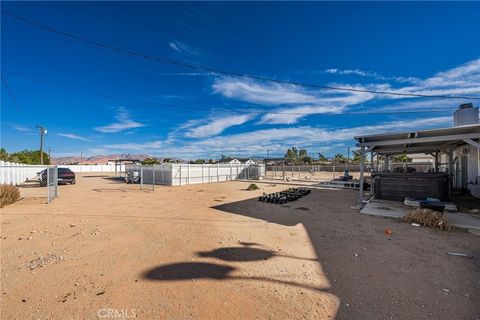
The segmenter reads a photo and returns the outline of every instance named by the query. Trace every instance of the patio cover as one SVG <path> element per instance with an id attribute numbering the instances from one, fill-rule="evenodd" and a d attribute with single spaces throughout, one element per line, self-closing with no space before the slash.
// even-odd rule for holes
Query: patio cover
<path id="1" fill-rule="evenodd" d="M 449 158 L 450 168 L 452 165 L 452 153 L 455 148 L 462 145 L 468 144 L 480 150 L 480 144 L 478 141 L 480 138 L 480 124 L 469 125 L 446 128 L 416 131 L 393 133 L 388 133 L 360 136 L 354 137 L 357 142 L 356 146 L 361 148 L 360 177 L 360 183 L 359 206 L 363 201 L 364 164 L 365 154 L 369 152 L 387 156 L 398 154 L 406 154 L 419 153 L 434 154 L 438 163 L 438 153 L 443 152 L 449 154 Z"/>

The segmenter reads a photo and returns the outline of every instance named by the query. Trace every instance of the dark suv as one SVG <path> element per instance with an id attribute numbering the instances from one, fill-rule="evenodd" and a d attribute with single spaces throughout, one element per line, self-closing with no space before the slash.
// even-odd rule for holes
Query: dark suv
<path id="1" fill-rule="evenodd" d="M 69 169 L 67 168 L 58 168 L 58 184 L 65 184 L 69 183 L 70 184 L 75 184 L 75 173 Z M 40 172 L 39 177 L 40 175 L 40 186 L 46 186 L 47 184 L 47 169 L 45 169 Z"/>

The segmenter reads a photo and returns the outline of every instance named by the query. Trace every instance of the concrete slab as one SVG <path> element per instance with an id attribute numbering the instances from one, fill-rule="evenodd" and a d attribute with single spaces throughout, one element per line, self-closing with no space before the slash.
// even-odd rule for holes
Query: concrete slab
<path id="1" fill-rule="evenodd" d="M 401 202 L 384 200 L 370 200 L 360 212 L 366 214 L 378 216 L 389 217 L 401 219 L 405 215 L 407 211 L 414 209 L 415 208 L 406 206 Z M 453 213 L 447 211 L 446 216 L 451 226 L 463 229 L 480 232 L 480 216 L 478 216 L 466 213 L 457 212 Z"/>
<path id="2" fill-rule="evenodd" d="M 470 214 L 466 213 L 456 212 L 458 213 L 452 213 L 448 212 L 446 214 L 448 221 L 452 226 L 464 229 L 471 230 L 476 230 L 480 231 L 480 219 Z"/>
<path id="3" fill-rule="evenodd" d="M 366 214 L 380 216 L 388 217 L 397 218 L 401 219 L 409 209 L 401 202 L 385 200 L 370 200 L 363 208 L 360 212 Z"/>

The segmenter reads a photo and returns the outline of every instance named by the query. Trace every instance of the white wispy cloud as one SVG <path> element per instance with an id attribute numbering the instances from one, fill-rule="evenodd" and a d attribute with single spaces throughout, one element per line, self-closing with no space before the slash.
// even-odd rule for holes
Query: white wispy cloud
<path id="1" fill-rule="evenodd" d="M 452 100 L 438 99 L 420 99 L 413 97 L 375 94 L 366 92 L 353 92 L 323 89 L 312 90 L 299 86 L 287 84 L 270 83 L 230 77 L 218 77 L 212 85 L 213 92 L 228 98 L 266 106 L 279 106 L 279 108 L 266 112 L 262 117 L 259 123 L 276 124 L 292 124 L 309 115 L 318 114 L 338 114 L 347 112 L 355 106 L 371 101 L 382 103 L 374 108 L 378 111 L 395 110 L 407 111 L 433 108 L 438 109 L 443 108 L 447 109 L 462 103 L 461 99 Z M 330 83 L 329 86 L 378 91 L 397 91 L 401 93 L 411 93 L 429 95 L 459 95 L 480 94 L 480 59 L 475 59 L 464 64 L 436 74 L 431 77 L 424 79 L 412 77 L 386 77 L 374 72 L 357 69 L 349 69 L 343 70 L 335 68 L 325 70 L 324 72 L 335 74 L 351 74 L 383 80 L 393 80 L 399 82 L 410 82 L 406 86 L 393 88 L 389 83 L 361 84 Z"/>
<path id="2" fill-rule="evenodd" d="M 202 124 L 189 129 L 185 134 L 186 137 L 195 138 L 201 138 L 215 136 L 221 133 L 226 129 L 230 127 L 240 125 L 252 119 L 255 115 L 231 115 L 229 116 L 215 117 L 207 120 L 207 123 Z M 197 123 L 195 121 L 192 125 Z"/>
<path id="3" fill-rule="evenodd" d="M 404 93 L 411 93 L 433 95 L 459 95 L 480 94 L 480 58 L 468 62 L 457 67 L 438 73 L 433 76 L 420 81 L 412 86 L 407 86 L 397 90 Z M 393 98 L 400 98 L 398 97 L 390 96 Z"/>
<path id="4" fill-rule="evenodd" d="M 362 77 L 367 77 L 372 78 L 378 80 L 387 81 L 392 80 L 398 82 L 416 82 L 420 80 L 419 78 L 413 77 L 394 76 L 390 77 L 384 76 L 376 72 L 371 71 L 367 71 L 359 69 L 345 69 L 332 68 L 323 70 L 324 73 L 332 74 L 345 75 L 354 75 Z"/>
<path id="5" fill-rule="evenodd" d="M 365 102 L 374 98 L 376 94 L 365 92 L 357 92 L 349 91 L 337 92 L 323 89 L 315 90 L 308 90 L 299 86 L 287 84 L 274 84 L 242 79 L 223 77 L 215 80 L 213 87 L 214 92 L 221 94 L 226 97 L 256 104 L 284 106 L 266 113 L 261 119 L 260 123 L 279 124 L 292 124 L 297 122 L 301 118 L 313 114 L 324 114 L 329 113 L 336 114 L 341 113 L 349 106 Z M 385 87 L 382 85 L 355 86 L 349 85 L 343 85 L 354 89 L 364 89 L 366 88 L 378 90 Z"/>
<path id="6" fill-rule="evenodd" d="M 198 55 L 199 53 L 198 51 L 194 49 L 190 46 L 185 44 L 185 43 L 175 40 L 169 42 L 169 47 L 178 52 L 179 53 L 193 55 Z"/>
<path id="7" fill-rule="evenodd" d="M 410 120 L 394 121 L 372 126 L 361 126 L 349 128 L 327 129 L 319 127 L 305 126 L 286 128 L 277 128 L 257 130 L 242 133 L 212 137 L 188 142 L 158 140 L 144 143 L 131 143 L 108 145 L 103 146 L 103 148 L 120 151 L 142 151 L 152 153 L 160 153 L 165 156 L 188 157 L 194 155 L 208 155 L 212 153 L 227 153 L 238 155 L 248 155 L 262 154 L 267 150 L 282 152 L 287 148 L 295 145 L 317 150 L 324 150 L 328 145 L 353 140 L 353 136 L 372 134 L 390 131 L 414 130 L 437 127 L 446 126 L 452 122 L 452 116 Z"/>
<path id="8" fill-rule="evenodd" d="M 117 114 L 115 118 L 116 118 L 117 122 L 111 123 L 111 124 L 94 128 L 94 130 L 104 133 L 114 133 L 121 132 L 127 130 L 136 128 L 145 127 L 145 124 L 137 121 L 132 120 L 128 112 L 124 107 L 120 107 Z"/>
<path id="9" fill-rule="evenodd" d="M 32 131 L 31 129 L 24 126 L 18 125 L 14 125 L 11 127 L 15 130 L 23 132 L 28 132 Z"/>
<path id="10" fill-rule="evenodd" d="M 58 133 L 58 135 L 69 139 L 84 141 L 89 141 L 91 140 L 84 137 L 71 133 Z"/>
<path id="11" fill-rule="evenodd" d="M 202 73 L 203 72 L 161 72 L 163 73 L 159 73 L 159 75 L 166 76 L 207 76 L 210 74 L 206 72 Z"/>

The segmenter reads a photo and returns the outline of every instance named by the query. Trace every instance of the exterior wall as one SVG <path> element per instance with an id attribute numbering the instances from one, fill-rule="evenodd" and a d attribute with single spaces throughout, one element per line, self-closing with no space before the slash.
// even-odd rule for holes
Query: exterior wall
<path id="1" fill-rule="evenodd" d="M 456 175 L 456 179 L 458 179 L 454 185 L 462 186 L 466 182 L 468 190 L 476 197 L 480 199 L 480 151 L 472 146 L 468 145 L 464 145 L 453 150 L 453 159 L 456 159 L 454 164 L 454 168 L 456 168 L 456 172 L 462 172 L 463 168 L 463 164 L 461 160 L 463 154 L 467 156 L 467 166 L 466 170 L 467 172 L 466 181 L 462 181 L 462 175 L 460 174 Z M 442 153 L 439 158 L 441 163 L 448 169 L 448 154 Z"/>

